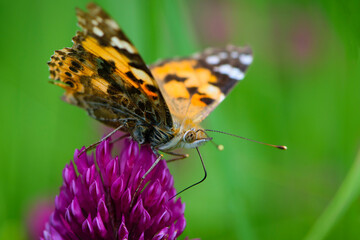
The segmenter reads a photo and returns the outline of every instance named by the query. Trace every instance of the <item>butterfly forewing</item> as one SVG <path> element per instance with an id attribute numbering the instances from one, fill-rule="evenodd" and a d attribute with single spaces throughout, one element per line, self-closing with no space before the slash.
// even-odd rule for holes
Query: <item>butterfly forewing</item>
<path id="1" fill-rule="evenodd" d="M 172 119 L 164 99 L 150 71 L 147 67 L 135 48 L 114 20 L 109 17 L 101 8 L 94 4 L 88 4 L 88 12 L 77 9 L 78 22 L 82 29 L 73 39 L 74 44 L 72 48 L 67 48 L 55 52 L 50 61 L 50 75 L 55 81 L 54 83 L 66 89 L 65 100 L 86 109 L 92 117 L 114 127 L 118 126 L 122 119 L 134 119 L 145 126 L 155 125 L 165 129 L 172 129 Z"/>

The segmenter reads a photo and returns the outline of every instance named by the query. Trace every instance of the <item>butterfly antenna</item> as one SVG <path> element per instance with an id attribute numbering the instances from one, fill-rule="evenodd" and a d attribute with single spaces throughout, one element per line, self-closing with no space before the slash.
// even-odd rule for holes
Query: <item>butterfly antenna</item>
<path id="1" fill-rule="evenodd" d="M 168 201 L 170 201 L 171 200 L 185 191 L 203 182 L 207 177 L 207 172 L 204 164 L 203 159 L 197 146 L 196 149 L 200 158 L 204 172 L 204 177 L 199 181 L 187 187 L 179 192 L 175 195 L 171 197 Z"/>
<path id="2" fill-rule="evenodd" d="M 223 151 L 224 150 L 224 146 L 221 144 L 217 144 L 213 141 L 211 141 L 217 148 L 219 151 Z"/>
<path id="3" fill-rule="evenodd" d="M 283 150 L 287 150 L 287 146 L 279 145 L 275 145 L 262 142 L 254 140 L 247 138 L 232 134 L 216 130 L 206 129 L 204 129 L 204 131 L 215 132 L 224 134 L 239 138 L 254 142 L 273 147 Z"/>

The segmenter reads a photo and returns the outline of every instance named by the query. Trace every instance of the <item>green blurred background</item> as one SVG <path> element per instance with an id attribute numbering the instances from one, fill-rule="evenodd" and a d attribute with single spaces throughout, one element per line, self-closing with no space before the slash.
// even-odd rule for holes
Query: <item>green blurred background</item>
<path id="1" fill-rule="evenodd" d="M 242 0 L 132 1 L 107 0 L 98 3 L 117 21 L 139 49 L 148 64 L 160 58 L 188 55 L 209 46 L 223 46 L 227 44 L 250 45 L 256 58 L 245 78 L 203 124 L 208 128 L 225 131 L 265 142 L 288 145 L 289 150 L 284 152 L 254 143 L 214 134 L 215 140 L 226 147 L 221 153 L 210 144 L 201 148 L 209 175 L 205 183 L 182 194 L 182 198 L 186 205 L 187 227 L 183 235 L 205 239 L 358 239 L 360 234 L 360 203 L 359 199 L 360 171 L 360 158 L 355 162 L 360 141 L 360 65 L 358 56 L 360 43 L 360 5 L 358 1 L 290 1 Z M 94 142 L 102 136 L 100 124 L 89 118 L 85 112 L 60 100 L 63 90 L 47 83 L 49 74 L 46 63 L 55 50 L 72 46 L 71 40 L 77 29 L 74 7 L 85 8 L 87 1 L 0 1 L 1 36 L 0 41 L 1 110 L 0 139 L 1 158 L 0 173 L 0 239 L 27 239 L 26 220 L 30 210 L 39 201 L 53 200 L 62 181 L 61 170 L 72 157 L 74 149 Z M 202 169 L 195 151 L 189 150 L 192 158 L 169 165 L 178 191 L 202 178 Z"/>

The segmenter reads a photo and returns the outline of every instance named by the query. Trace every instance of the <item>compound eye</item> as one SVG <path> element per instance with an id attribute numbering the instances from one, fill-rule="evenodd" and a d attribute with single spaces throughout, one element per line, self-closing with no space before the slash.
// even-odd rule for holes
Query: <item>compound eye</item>
<path id="1" fill-rule="evenodd" d="M 190 130 L 186 132 L 184 136 L 184 141 L 188 143 L 191 143 L 195 141 L 196 139 L 196 133 L 194 131 Z"/>

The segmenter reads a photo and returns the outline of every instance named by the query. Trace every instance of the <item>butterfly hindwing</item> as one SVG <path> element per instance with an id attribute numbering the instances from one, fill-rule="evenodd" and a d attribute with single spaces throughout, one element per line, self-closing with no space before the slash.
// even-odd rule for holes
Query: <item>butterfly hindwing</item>
<path id="1" fill-rule="evenodd" d="M 248 67 L 252 62 L 253 58 L 251 49 L 247 47 L 242 48 L 233 46 L 227 46 L 226 48 L 208 49 L 201 53 L 195 54 L 189 57 L 161 61 L 149 67 L 158 83 L 173 116 L 180 120 L 186 118 L 190 119 L 195 123 L 201 122 L 225 97 L 236 84 L 243 79 Z"/>

